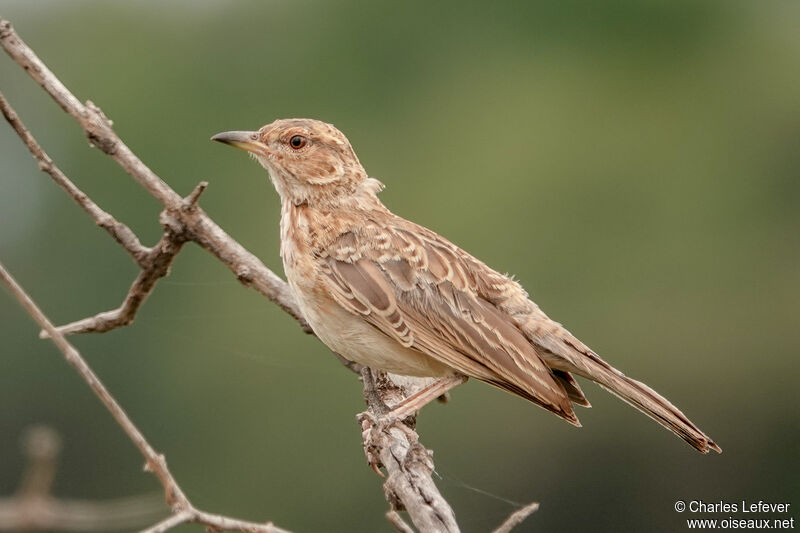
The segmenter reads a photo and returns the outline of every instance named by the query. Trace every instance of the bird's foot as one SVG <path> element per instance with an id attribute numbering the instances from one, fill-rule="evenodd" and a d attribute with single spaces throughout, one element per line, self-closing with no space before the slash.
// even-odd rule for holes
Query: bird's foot
<path id="1" fill-rule="evenodd" d="M 355 416 L 361 428 L 362 434 L 362 444 L 367 461 L 372 470 L 381 477 L 385 477 L 383 473 L 380 469 L 383 465 L 376 447 L 372 444 L 373 440 L 371 435 L 373 431 L 380 431 L 382 427 L 386 427 L 385 422 L 377 418 L 369 411 L 365 411 Z"/>

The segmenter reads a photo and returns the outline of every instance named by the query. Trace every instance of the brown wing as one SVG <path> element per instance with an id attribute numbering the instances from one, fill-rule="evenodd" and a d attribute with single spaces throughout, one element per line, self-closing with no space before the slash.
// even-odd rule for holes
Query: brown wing
<path id="1" fill-rule="evenodd" d="M 492 384 L 536 403 L 579 426 L 569 398 L 582 399 L 580 390 L 571 378 L 553 374 L 510 316 L 480 294 L 479 286 L 500 288 L 500 284 L 509 281 L 429 230 L 401 220 L 396 224 L 373 224 L 344 233 L 323 252 L 327 261 L 326 278 L 334 298 L 346 309 L 361 316 L 377 329 L 403 345 L 420 351 L 464 374 Z"/>

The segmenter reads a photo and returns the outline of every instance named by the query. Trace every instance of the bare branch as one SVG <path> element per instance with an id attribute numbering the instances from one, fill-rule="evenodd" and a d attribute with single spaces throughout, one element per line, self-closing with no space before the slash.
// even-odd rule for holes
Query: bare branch
<path id="1" fill-rule="evenodd" d="M 139 159 L 122 141 L 111 128 L 111 122 L 93 102 L 83 105 L 44 64 L 28 46 L 19 38 L 9 21 L 0 18 L 0 43 L 6 51 L 56 102 L 65 111 L 77 121 L 93 144 L 111 157 L 135 180 L 162 204 L 176 220 L 185 227 L 189 239 L 195 241 L 225 264 L 245 286 L 253 288 L 271 300 L 297 320 L 306 332 L 311 332 L 296 304 L 287 284 L 269 269 L 256 257 L 231 237 L 198 207 L 186 210 L 181 197 Z"/>
<path id="2" fill-rule="evenodd" d="M 167 276 L 172 262 L 184 243 L 183 237 L 167 231 L 143 262 L 144 267 L 131 286 L 121 306 L 117 309 L 100 313 L 92 317 L 87 318 L 56 328 L 64 335 L 79 333 L 96 332 L 103 332 L 132 323 L 137 311 L 152 291 L 159 278 Z M 44 330 L 40 332 L 40 338 L 46 338 L 50 335 Z"/>
<path id="3" fill-rule="evenodd" d="M 50 175 L 96 223 L 107 231 L 138 263 L 142 271 L 132 285 L 122 305 L 114 310 L 105 312 L 58 328 L 63 334 L 94 332 L 104 332 L 132 322 L 138 309 L 153 289 L 157 280 L 169 273 L 169 266 L 185 240 L 183 236 L 167 232 L 153 249 L 144 247 L 132 230 L 103 210 L 75 185 L 63 173 L 41 147 L 19 118 L 0 91 L 0 110 L 30 151 L 34 159 L 38 161 L 40 169 Z M 202 182 L 184 202 L 184 209 L 192 209 L 207 184 Z M 46 332 L 42 331 L 40 337 L 47 337 Z"/>
<path id="4" fill-rule="evenodd" d="M 18 36 L 8 21 L 0 19 L 0 41 L 8 54 L 38 83 L 51 95 L 61 108 L 79 122 L 84 129 L 91 143 L 113 158 L 133 177 L 164 205 L 170 207 L 178 207 L 181 198 L 136 156 L 111 130 L 111 122 L 96 105 L 90 102 L 84 106 L 43 63 L 36 55 Z"/>
<path id="5" fill-rule="evenodd" d="M 146 459 L 146 469 L 155 473 L 167 490 L 167 503 L 172 506 L 186 503 L 186 497 L 175 483 L 166 465 L 164 458 L 153 449 L 143 435 L 128 417 L 125 412 L 83 359 L 78 352 L 52 324 L 5 268 L 0 263 L 0 277 L 24 308 L 43 330 L 44 329 L 57 347 L 64 355 L 68 362 L 78 373 L 89 386 Z"/>
<path id="6" fill-rule="evenodd" d="M 361 373 L 364 384 L 364 396 L 370 411 L 359 416 L 364 440 L 364 446 L 368 461 L 376 471 L 379 466 L 383 466 L 387 473 L 384 490 L 392 511 L 406 510 L 417 528 L 423 531 L 455 533 L 459 531 L 452 509 L 439 492 L 431 476 L 434 469 L 431 452 L 419 443 L 419 437 L 414 430 L 415 418 L 410 416 L 405 422 L 392 421 L 384 426 L 380 417 L 386 413 L 389 405 L 395 405 L 406 397 L 407 392 L 390 381 L 385 373 L 365 368 Z"/>
<path id="7" fill-rule="evenodd" d="M 61 447 L 60 436 L 52 429 L 45 426 L 38 426 L 29 429 L 24 435 L 23 449 L 26 455 L 27 463 L 17 495 L 23 497 L 36 497 L 49 495 L 55 475 L 56 463 Z"/>
<path id="8" fill-rule="evenodd" d="M 40 170 L 50 175 L 57 184 L 62 187 L 73 200 L 88 214 L 95 220 L 96 224 L 106 230 L 134 259 L 140 266 L 145 267 L 144 263 L 150 250 L 141 244 L 138 238 L 129 227 L 119 222 L 112 216 L 101 208 L 68 179 L 41 147 L 26 128 L 2 93 L 0 91 L 0 110 L 4 116 L 32 154 L 33 158 L 38 162 Z"/>
<path id="9" fill-rule="evenodd" d="M 57 467 L 57 461 L 61 446 L 60 437 L 56 431 L 46 426 L 35 426 L 25 432 L 23 440 L 23 450 L 26 456 L 26 465 L 19 488 L 12 497 L 0 498 L 0 531 L 38 531 L 43 530 L 82 531 L 107 531 L 133 528 L 152 521 L 164 513 L 164 504 L 159 494 L 102 501 L 90 501 L 59 499 L 50 494 Z"/>
<path id="10" fill-rule="evenodd" d="M 279 528 L 270 522 L 262 524 L 257 524 L 228 517 L 195 510 L 191 521 L 194 523 L 199 523 L 207 526 L 212 529 L 227 531 L 238 531 L 244 533 L 260 533 L 264 532 L 277 533 L 288 533 L 286 530 Z"/>
<path id="11" fill-rule="evenodd" d="M 189 195 L 184 199 L 183 208 L 187 210 L 193 209 L 196 205 L 198 201 L 201 194 L 205 191 L 208 186 L 208 182 L 202 180 Z"/>
<path id="12" fill-rule="evenodd" d="M 515 527 L 521 523 L 539 509 L 539 502 L 533 502 L 515 511 L 497 528 L 492 533 L 508 533 Z"/>
<path id="13" fill-rule="evenodd" d="M 169 470 L 163 455 L 157 453 L 78 352 L 53 325 L 24 290 L 0 262 L 0 278 L 23 307 L 41 328 L 45 330 L 56 346 L 91 389 L 143 455 L 146 461 L 145 470 L 152 472 L 159 480 L 164 488 L 167 504 L 171 506 L 174 513 L 189 513 L 192 521 L 206 524 L 219 529 L 255 533 L 288 533 L 270 524 L 260 524 L 230 519 L 216 515 L 211 515 L 194 508 Z"/>
<path id="14" fill-rule="evenodd" d="M 414 531 L 402 518 L 398 512 L 394 510 L 389 510 L 391 511 L 387 511 L 386 516 L 387 520 L 395 527 L 398 532 L 403 533 L 414 533 Z"/>
<path id="15" fill-rule="evenodd" d="M 181 512 L 174 514 L 160 522 L 147 529 L 142 531 L 141 533 L 163 533 L 181 524 L 188 522 L 191 518 L 191 514 L 184 512 Z"/>
<path id="16" fill-rule="evenodd" d="M 104 532 L 122 530 L 130 530 L 157 519 L 164 514 L 164 504 L 159 495 L 124 498 L 101 502 L 59 499 L 51 497 L 37 498 L 24 498 L 16 497 L 0 499 L 0 531 L 95 531 Z"/>

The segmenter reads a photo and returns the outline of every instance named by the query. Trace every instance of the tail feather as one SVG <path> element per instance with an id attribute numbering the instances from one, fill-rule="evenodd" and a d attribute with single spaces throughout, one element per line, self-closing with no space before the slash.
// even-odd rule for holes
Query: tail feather
<path id="1" fill-rule="evenodd" d="M 712 450 L 720 454 L 723 450 L 707 435 L 691 422 L 681 411 L 665 398 L 643 383 L 629 378 L 595 355 L 584 360 L 587 364 L 583 369 L 575 369 L 576 373 L 594 381 L 607 390 L 645 414 L 704 454 Z"/>
<path id="2" fill-rule="evenodd" d="M 565 390 L 564 393 L 564 403 L 560 405 L 546 403 L 540 398 L 532 394 L 525 389 L 509 381 L 503 380 L 483 380 L 485 382 L 511 393 L 519 396 L 538 405 L 562 418 L 576 427 L 581 427 L 581 424 L 573 409 L 570 401 Z"/>
<path id="3" fill-rule="evenodd" d="M 561 383 L 567 393 L 570 400 L 576 404 L 587 408 L 591 406 L 577 382 L 569 372 L 558 370 L 552 370 L 553 374 L 557 381 Z"/>

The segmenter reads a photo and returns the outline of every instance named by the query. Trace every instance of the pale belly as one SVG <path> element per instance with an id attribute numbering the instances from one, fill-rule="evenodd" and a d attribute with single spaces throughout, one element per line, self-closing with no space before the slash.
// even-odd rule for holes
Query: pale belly
<path id="1" fill-rule="evenodd" d="M 331 349 L 346 358 L 363 365 L 397 374 L 421 377 L 440 377 L 454 374 L 453 369 L 439 362 L 432 357 L 402 345 L 375 329 L 361 317 L 351 313 L 318 292 L 298 287 L 294 282 L 291 275 L 288 271 L 289 284 L 304 316 L 316 335 Z"/>

